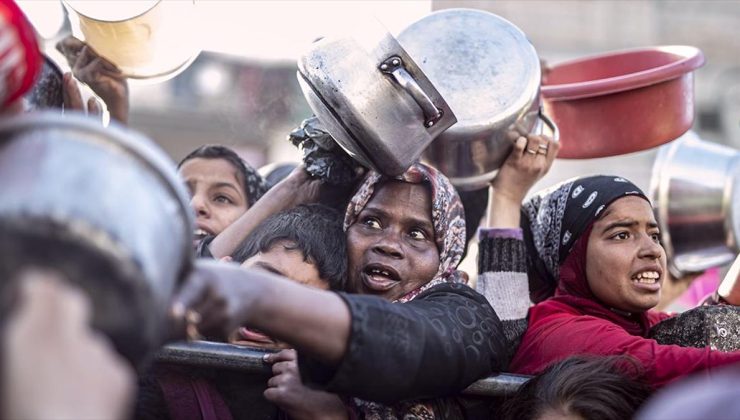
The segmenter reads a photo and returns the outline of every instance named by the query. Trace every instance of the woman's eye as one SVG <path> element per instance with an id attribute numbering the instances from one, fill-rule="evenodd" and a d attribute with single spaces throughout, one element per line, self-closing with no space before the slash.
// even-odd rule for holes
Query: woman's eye
<path id="1" fill-rule="evenodd" d="M 660 234 L 658 233 L 653 233 L 652 235 L 651 233 L 651 237 L 655 243 L 660 243 Z"/>
<path id="2" fill-rule="evenodd" d="M 612 238 L 614 239 L 625 240 L 629 238 L 630 236 L 631 235 L 627 232 L 618 232 L 620 233 L 616 233 Z"/>
<path id="3" fill-rule="evenodd" d="M 362 224 L 367 227 L 375 229 L 380 229 L 381 227 L 379 220 L 373 217 L 368 217 L 364 219 L 363 218 Z"/>
<path id="4" fill-rule="evenodd" d="M 409 236 L 413 239 L 422 240 L 427 238 L 427 236 L 422 230 L 418 229 L 413 229 L 409 232 Z"/>
<path id="5" fill-rule="evenodd" d="M 215 201 L 219 203 L 230 204 L 234 202 L 228 197 L 223 195 L 219 195 L 215 197 L 214 200 Z"/>

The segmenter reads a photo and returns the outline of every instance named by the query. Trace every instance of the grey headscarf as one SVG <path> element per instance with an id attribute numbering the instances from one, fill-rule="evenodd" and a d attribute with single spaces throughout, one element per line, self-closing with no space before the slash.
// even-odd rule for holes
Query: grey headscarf
<path id="1" fill-rule="evenodd" d="M 531 297 L 534 302 L 538 302 L 551 296 L 556 288 L 560 265 L 570 252 L 573 245 L 583 232 L 601 213 L 607 206 L 617 199 L 629 195 L 639 196 L 649 201 L 645 195 L 636 185 L 622 177 L 601 175 L 570 179 L 541 192 L 536 195 L 522 206 L 522 226 L 528 253 L 528 271 Z"/>

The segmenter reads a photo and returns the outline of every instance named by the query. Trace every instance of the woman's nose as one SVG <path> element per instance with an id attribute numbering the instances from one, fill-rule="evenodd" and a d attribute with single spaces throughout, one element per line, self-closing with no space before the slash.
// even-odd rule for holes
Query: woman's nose
<path id="1" fill-rule="evenodd" d="M 644 235 L 641 246 L 640 255 L 641 257 L 655 259 L 659 258 L 664 254 L 664 250 L 661 244 L 653 239 L 652 235 Z"/>
<path id="2" fill-rule="evenodd" d="M 196 194 L 191 199 L 190 204 L 194 211 L 197 217 L 204 217 L 209 215 L 209 210 L 205 200 L 200 196 Z"/>
<path id="3" fill-rule="evenodd" d="M 373 250 L 378 253 L 395 258 L 403 258 L 404 254 L 400 243 L 396 235 L 391 233 L 387 233 L 382 236 L 373 246 Z"/>

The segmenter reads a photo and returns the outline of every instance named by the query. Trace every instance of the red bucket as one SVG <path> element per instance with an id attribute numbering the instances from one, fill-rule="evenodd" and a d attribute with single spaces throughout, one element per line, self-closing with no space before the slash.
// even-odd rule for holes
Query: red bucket
<path id="1" fill-rule="evenodd" d="M 663 46 L 614 52 L 566 62 L 553 67 L 544 77 L 541 91 L 546 114 L 554 120 L 560 129 L 561 147 L 558 157 L 578 159 L 604 157 L 624 154 L 652 148 L 675 139 L 687 131 L 692 126 L 694 115 L 693 70 L 704 64 L 704 56 L 698 48 L 687 46 Z"/>

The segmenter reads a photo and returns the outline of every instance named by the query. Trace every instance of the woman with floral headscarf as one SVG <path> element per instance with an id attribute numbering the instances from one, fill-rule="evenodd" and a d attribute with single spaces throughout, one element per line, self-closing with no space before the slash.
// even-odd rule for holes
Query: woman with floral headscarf
<path id="1" fill-rule="evenodd" d="M 441 417 L 460 407 L 429 399 L 456 394 L 474 381 L 502 368 L 503 342 L 498 318 L 484 297 L 465 285 L 466 277 L 456 270 L 464 244 L 465 221 L 457 193 L 447 179 L 432 168 L 417 163 L 398 180 L 370 173 L 348 207 L 345 221 L 349 258 L 349 282 L 361 295 L 331 293 L 308 289 L 264 272 L 239 269 L 224 265 L 203 265 L 181 293 L 174 308 L 181 314 L 184 307 L 199 315 L 198 330 L 226 332 L 241 324 L 248 325 L 294 345 L 299 353 L 303 378 L 322 385 L 328 390 L 370 401 L 392 404 L 414 398 L 426 398 L 425 403 L 407 403 L 388 407 L 353 399 L 353 404 L 360 414 L 390 418 L 413 412 L 428 418 Z M 223 299 L 222 305 L 213 305 L 215 295 Z"/>
<path id="2" fill-rule="evenodd" d="M 538 275 L 544 285 L 555 285 L 555 295 L 529 309 L 528 327 L 510 367 L 514 373 L 535 374 L 568 357 L 581 354 L 604 355 L 626 354 L 637 360 L 644 369 L 646 381 L 653 386 L 661 386 L 690 373 L 740 361 L 740 352 L 724 353 L 707 348 L 687 348 L 671 345 L 662 345 L 646 337 L 650 328 L 670 315 L 650 311 L 659 301 L 661 285 L 666 269 L 666 256 L 659 239 L 659 229 L 649 201 L 642 191 L 624 178 L 612 176 L 591 176 L 568 181 L 535 197 L 524 206 L 523 214 L 526 218 L 525 238 L 534 252 L 530 273 Z"/>
<path id="3" fill-rule="evenodd" d="M 335 294 L 306 290 L 267 274 L 202 264 L 175 301 L 173 311 L 183 317 L 187 308 L 202 320 L 196 325 L 190 324 L 191 330 L 222 332 L 241 322 L 295 345 L 300 355 L 301 376 L 307 381 L 344 396 L 356 415 L 367 418 L 457 418 L 463 415 L 461 405 L 452 398 L 439 398 L 456 394 L 475 380 L 502 368 L 506 353 L 500 322 L 485 298 L 465 285 L 468 276 L 456 270 L 465 244 L 465 223 L 459 198 L 449 181 L 434 169 L 422 164 L 415 164 L 401 177 L 391 178 L 370 172 L 348 206 L 345 219 L 349 259 L 349 289 L 362 295 Z M 500 193 L 492 204 L 503 217 L 518 213 L 523 195 L 550 165 L 558 147 L 545 137 L 517 135 L 512 153 L 494 183 Z M 485 259 L 510 262 L 519 248 L 496 242 L 485 250 Z M 284 378 L 273 377 L 270 390 L 280 391 Z M 277 362 L 272 369 L 282 370 L 282 360 L 268 355 L 269 362 Z M 495 220 L 491 227 L 510 227 L 502 220 Z M 214 295 L 224 300 L 218 306 L 212 303 Z M 499 229 L 508 244 L 508 229 Z"/>

